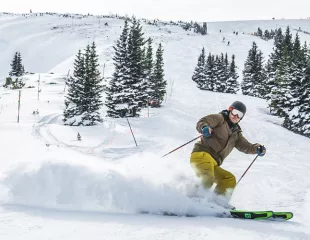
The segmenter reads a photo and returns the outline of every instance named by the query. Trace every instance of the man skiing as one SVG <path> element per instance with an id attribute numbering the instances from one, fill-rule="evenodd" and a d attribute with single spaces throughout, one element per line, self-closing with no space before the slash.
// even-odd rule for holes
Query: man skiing
<path id="1" fill-rule="evenodd" d="M 190 161 L 191 165 L 197 176 L 201 178 L 203 187 L 207 189 L 211 188 L 214 183 L 217 183 L 214 192 L 218 195 L 223 195 L 229 200 L 231 196 L 232 192 L 236 185 L 236 179 L 234 175 L 220 167 L 226 157 L 230 154 L 235 146 L 238 150 L 247 154 L 257 154 L 262 157 L 266 152 L 266 148 L 262 145 L 257 143 L 253 144 L 249 143 L 242 133 L 239 123 L 243 118 L 246 112 L 246 107 L 241 101 L 235 101 L 229 106 L 228 110 L 224 110 L 218 114 L 211 114 L 200 119 L 197 124 L 196 128 L 199 133 L 203 133 L 201 139 L 195 145 L 191 154 Z"/>

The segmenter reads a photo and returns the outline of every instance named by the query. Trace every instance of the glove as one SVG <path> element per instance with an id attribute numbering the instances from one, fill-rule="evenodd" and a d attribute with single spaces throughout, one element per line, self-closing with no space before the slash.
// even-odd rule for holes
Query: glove
<path id="1" fill-rule="evenodd" d="M 266 152 L 266 148 L 262 145 L 261 145 L 259 146 L 258 146 L 257 150 L 257 154 L 260 156 L 264 156 Z"/>
<path id="2" fill-rule="evenodd" d="M 204 126 L 202 129 L 202 133 L 204 136 L 205 137 L 210 137 L 212 132 L 212 128 L 209 126 Z"/>

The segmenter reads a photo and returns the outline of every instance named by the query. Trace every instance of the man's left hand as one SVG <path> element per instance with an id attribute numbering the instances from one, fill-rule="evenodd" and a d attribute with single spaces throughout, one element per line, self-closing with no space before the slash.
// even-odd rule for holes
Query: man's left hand
<path id="1" fill-rule="evenodd" d="M 262 145 L 259 145 L 257 149 L 257 154 L 260 156 L 264 156 L 266 152 L 266 148 Z"/>

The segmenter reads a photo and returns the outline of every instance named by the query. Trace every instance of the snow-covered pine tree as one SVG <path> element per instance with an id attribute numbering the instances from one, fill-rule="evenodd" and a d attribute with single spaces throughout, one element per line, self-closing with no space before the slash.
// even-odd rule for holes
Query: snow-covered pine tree
<path id="1" fill-rule="evenodd" d="M 98 55 L 97 55 L 95 42 L 92 42 L 91 46 L 87 45 L 85 52 L 85 81 L 84 90 L 85 88 L 84 96 L 86 96 L 82 99 L 83 105 L 83 111 L 81 120 L 81 124 L 85 126 L 90 126 L 95 125 L 103 121 L 100 115 L 99 111 L 102 105 L 102 100 L 101 100 L 103 88 L 102 79 L 100 75 L 98 59 Z"/>
<path id="2" fill-rule="evenodd" d="M 144 103 L 147 102 L 148 96 L 146 86 L 144 83 L 143 60 L 144 62 L 143 56 L 143 52 L 144 40 L 143 35 L 142 28 L 139 22 L 133 17 L 129 36 L 128 41 L 128 75 L 126 76 L 126 80 L 125 84 L 126 86 L 125 90 L 126 96 L 126 101 L 123 103 L 126 103 L 128 107 L 128 111 L 127 116 L 134 117 L 138 117 Z"/>
<path id="3" fill-rule="evenodd" d="M 290 110 L 300 105 L 300 94 L 301 84 L 305 75 L 305 69 L 307 66 L 307 47 L 306 43 L 303 49 L 301 47 L 299 36 L 297 32 L 293 45 L 291 67 L 291 73 L 292 77 L 290 83 L 291 92 L 292 98 L 290 101 L 291 108 Z"/>
<path id="4" fill-rule="evenodd" d="M 252 44 L 251 50 L 250 48 L 247 59 L 244 65 L 243 76 L 243 80 L 241 84 L 242 93 L 245 95 L 254 96 L 254 97 L 258 96 L 258 93 L 256 89 L 256 84 L 258 83 L 257 74 L 258 74 L 257 69 L 257 63 L 258 57 L 257 59 L 258 51 L 257 45 L 254 41 Z"/>
<path id="5" fill-rule="evenodd" d="M 264 35 L 264 37 L 262 37 L 266 40 L 269 40 L 270 38 L 270 34 L 268 30 L 265 30 Z"/>
<path id="6" fill-rule="evenodd" d="M 289 100 L 290 104 L 289 112 L 284 121 L 282 125 L 286 128 L 295 132 L 301 133 L 301 125 L 304 120 L 301 120 L 301 115 L 305 114 L 298 112 L 302 109 L 303 113 L 307 107 L 301 107 L 308 104 L 304 100 L 308 98 L 303 94 L 309 92 L 308 88 L 309 86 L 308 80 L 310 79 L 309 72 L 309 57 L 308 53 L 307 44 L 305 43 L 301 49 L 299 37 L 297 33 L 296 35 L 293 48 L 293 58 L 291 67 L 290 92 L 292 98 Z"/>
<path id="7" fill-rule="evenodd" d="M 271 91 L 271 95 L 275 94 L 275 96 L 271 96 L 269 107 L 271 112 L 281 117 L 287 117 L 290 109 L 290 100 L 293 98 L 291 94 L 291 81 L 293 77 L 292 73 L 293 49 L 292 36 L 289 27 L 287 27 L 285 34 L 283 37 L 282 46 L 282 55 L 278 66 L 276 70 L 276 75 L 274 87 Z"/>
<path id="8" fill-rule="evenodd" d="M 206 79 L 204 84 L 201 89 L 205 90 L 214 91 L 215 91 L 216 88 L 215 83 L 215 79 L 216 77 L 214 71 L 215 73 L 215 65 L 214 67 L 215 58 L 213 54 L 212 56 L 210 52 L 209 54 L 206 61 L 205 74 Z"/>
<path id="9" fill-rule="evenodd" d="M 75 60 L 74 65 L 73 76 L 70 76 L 70 77 L 66 84 L 68 85 L 68 90 L 67 94 L 65 98 L 65 109 L 63 115 L 63 120 L 65 125 L 79 125 L 79 121 L 77 117 L 82 114 L 82 100 L 84 97 L 83 93 L 84 95 L 85 68 L 84 57 L 81 51 L 82 50 L 79 50 Z"/>
<path id="10" fill-rule="evenodd" d="M 263 35 L 262 29 L 259 27 L 258 26 L 257 35 L 257 36 L 262 37 Z"/>
<path id="11" fill-rule="evenodd" d="M 291 57 L 293 53 L 293 47 L 292 34 L 291 34 L 289 26 L 287 26 L 283 41 L 283 48 L 286 47 L 286 50 L 289 56 Z"/>
<path id="12" fill-rule="evenodd" d="M 226 83 L 226 79 L 224 61 L 224 56 L 222 52 L 221 55 L 221 56 L 216 55 L 215 57 L 214 68 L 215 81 L 214 86 L 215 86 L 214 91 L 219 92 L 223 92 L 225 91 Z"/>
<path id="13" fill-rule="evenodd" d="M 24 75 L 24 67 L 22 63 L 22 58 L 20 53 L 19 51 L 17 56 L 16 71 L 16 76 L 19 77 L 23 75 Z"/>
<path id="14" fill-rule="evenodd" d="M 257 53 L 256 60 L 257 65 L 255 79 L 255 84 L 254 89 L 255 87 L 255 92 L 257 93 L 257 97 L 264 98 L 268 93 L 266 87 L 267 77 L 264 65 L 264 58 L 263 54 L 261 50 L 260 49 Z"/>
<path id="15" fill-rule="evenodd" d="M 163 48 L 161 43 L 160 43 L 156 52 L 156 56 L 154 66 L 152 77 L 152 83 L 151 87 L 152 91 L 152 95 L 151 96 L 153 100 L 157 100 L 160 102 L 162 102 L 166 93 L 166 88 L 167 82 L 164 78 L 164 71 L 163 52 Z"/>
<path id="16" fill-rule="evenodd" d="M 300 105 L 298 115 L 299 122 L 298 120 L 297 128 L 298 132 L 299 132 L 308 137 L 310 137 L 310 58 L 308 54 L 307 61 L 307 66 L 304 70 L 304 74 L 305 76 L 302 81 L 302 84 L 300 100 Z"/>
<path id="17" fill-rule="evenodd" d="M 11 65 L 11 71 L 9 72 L 9 76 L 17 76 L 17 72 L 18 58 L 18 53 L 17 51 L 14 55 L 13 59 L 10 65 Z"/>
<path id="18" fill-rule="evenodd" d="M 152 44 L 153 40 L 150 38 L 148 38 L 147 42 L 147 46 L 146 51 L 144 63 L 144 77 L 147 87 L 147 91 L 148 99 L 151 99 L 151 90 L 150 88 L 152 80 L 151 81 L 152 76 L 153 64 L 153 49 Z"/>
<path id="19" fill-rule="evenodd" d="M 105 105 L 108 107 L 107 114 L 108 117 L 117 118 L 124 117 L 127 115 L 128 109 L 127 102 L 127 98 L 123 89 L 131 87 L 126 83 L 126 77 L 128 74 L 128 55 L 127 51 L 128 43 L 128 37 L 129 33 L 128 22 L 129 21 L 125 20 L 124 27 L 119 39 L 116 41 L 116 45 L 114 47 L 115 54 L 113 58 L 114 62 L 114 71 L 113 76 L 109 83 L 109 87 L 106 88 L 106 98 Z"/>
<path id="20" fill-rule="evenodd" d="M 275 80 L 277 88 L 272 89 L 271 95 L 272 93 L 272 95 L 270 106 L 273 113 L 281 117 L 287 117 L 290 107 L 290 101 L 288 100 L 292 99 L 291 93 L 290 90 L 290 81 L 291 77 L 290 70 L 290 62 L 291 60 L 287 50 L 285 46 L 283 53 L 283 55 L 280 66 L 277 72 Z"/>
<path id="21" fill-rule="evenodd" d="M 206 79 L 205 76 L 205 63 L 206 61 L 205 48 L 203 47 L 201 52 L 198 58 L 198 62 L 196 67 L 195 68 L 192 78 L 193 81 L 196 82 L 198 88 L 201 88 L 203 86 Z"/>
<path id="22" fill-rule="evenodd" d="M 232 55 L 232 60 L 230 64 L 228 77 L 227 81 L 227 85 L 225 91 L 226 93 L 230 93 L 235 94 L 238 92 L 239 88 L 239 84 L 237 80 L 239 77 L 236 70 L 235 59 L 235 55 Z"/>
<path id="23" fill-rule="evenodd" d="M 276 85 L 275 80 L 277 69 L 279 68 L 281 60 L 283 53 L 283 42 L 284 36 L 283 36 L 281 28 L 280 28 L 275 31 L 275 32 L 273 52 L 269 55 L 269 58 L 266 65 L 266 73 L 267 77 L 265 86 L 265 90 L 267 94 L 265 96 L 266 99 L 269 100 L 272 98 L 271 94 L 272 90 L 274 91 L 277 86 Z M 270 105 L 270 100 L 269 103 Z"/>

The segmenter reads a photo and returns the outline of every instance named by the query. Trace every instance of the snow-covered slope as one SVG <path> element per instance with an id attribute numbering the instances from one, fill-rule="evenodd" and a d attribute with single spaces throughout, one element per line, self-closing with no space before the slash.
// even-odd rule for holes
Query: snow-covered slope
<path id="1" fill-rule="evenodd" d="M 123 20 L 109 18 L 100 20 L 91 16 L 83 19 L 52 16 L 26 17 L 15 15 L 0 15 L 0 76 L 6 77 L 14 52 L 20 51 L 27 71 L 35 73 L 26 76 L 26 86 L 36 86 L 40 74 L 41 90 L 39 101 L 36 88 L 24 88 L 21 97 L 20 123 L 16 123 L 18 92 L 0 88 L 0 131 L 1 135 L 0 184 L 0 239 L 147 239 L 220 239 L 227 237 L 234 239 L 310 239 L 310 182 L 308 175 L 310 164 L 308 160 L 310 139 L 291 133 L 280 126 L 281 120 L 269 114 L 264 100 L 240 95 L 222 94 L 198 90 L 190 79 L 202 47 L 213 53 L 227 52 L 236 55 L 236 62 L 240 73 L 251 43 L 255 40 L 266 56 L 270 53 L 273 44 L 250 35 L 260 26 L 263 30 L 289 26 L 295 29 L 309 30 L 309 20 L 226 22 L 208 23 L 208 36 L 201 36 L 186 32 L 177 26 L 159 26 L 143 25 L 147 36 L 151 36 L 156 44 L 162 42 L 164 49 L 165 72 L 168 83 L 168 96 L 162 108 L 145 110 L 141 119 L 129 119 L 138 144 L 136 148 L 126 121 L 122 119 L 105 119 L 103 124 L 92 127 L 63 127 L 61 119 L 64 97 L 64 78 L 73 65 L 74 55 L 90 41 L 95 40 L 98 46 L 101 67 L 105 66 L 105 76 L 111 75 L 113 68 L 112 60 L 113 52 L 112 46 L 122 30 Z M 195 125 L 198 119 L 206 114 L 219 112 L 237 99 L 246 103 L 248 112 L 241 124 L 245 135 L 249 141 L 263 143 L 267 148 L 266 156 L 258 159 L 235 190 L 231 203 L 238 208 L 260 210 L 291 210 L 296 214 L 291 222 L 255 222 L 211 217 L 223 210 L 208 202 L 210 194 L 202 191 L 205 201 L 199 203 L 189 198 L 198 182 L 189 164 L 189 156 L 194 144 L 189 144 L 165 158 L 159 158 L 164 154 L 197 136 Z M 237 180 L 255 157 L 234 151 L 222 167 L 236 174 Z M 196 218 L 150 216 L 137 214 L 142 210 L 158 211 L 163 210 L 199 214 Z M 310 35 L 300 33 L 300 39 L 310 41 Z M 221 41 L 223 37 L 231 42 L 230 47 Z M 82 141 L 77 141 L 78 131 L 82 137 Z M 40 114 L 31 114 L 37 108 Z M 232 31 L 239 31 L 239 36 L 234 35 Z M 101 114 L 106 115 L 104 106 Z"/>

